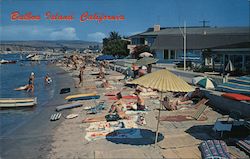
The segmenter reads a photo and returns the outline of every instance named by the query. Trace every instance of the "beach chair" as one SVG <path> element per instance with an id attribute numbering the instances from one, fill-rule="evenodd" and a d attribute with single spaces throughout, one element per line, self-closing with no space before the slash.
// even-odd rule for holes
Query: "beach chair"
<path id="1" fill-rule="evenodd" d="M 209 140 L 202 142 L 199 146 L 199 147 L 203 159 L 230 159 L 232 158 L 228 150 L 228 148 L 225 142 L 221 140 Z"/>
<path id="2" fill-rule="evenodd" d="M 198 119 L 200 118 L 202 114 L 205 110 L 207 107 L 208 106 L 204 104 L 202 105 L 201 106 L 195 113 L 191 115 L 192 118 L 196 120 L 200 120 Z"/>
<path id="3" fill-rule="evenodd" d="M 164 118 L 164 116 L 159 119 L 162 121 L 174 121 L 178 122 L 192 120 L 200 120 L 200 118 L 202 114 L 205 110 L 207 107 L 207 105 L 204 105 L 210 100 L 203 98 L 205 99 L 200 100 L 195 106 L 192 106 L 198 110 L 193 113 L 194 114 L 188 115 L 181 115 L 169 116 L 165 116 Z"/>
<path id="4" fill-rule="evenodd" d="M 103 101 L 99 103 L 94 107 L 93 107 L 88 110 L 87 111 L 88 114 L 96 114 L 102 111 L 103 109 L 104 111 L 105 106 L 105 102 Z"/>
<path id="5" fill-rule="evenodd" d="M 217 118 L 217 119 L 214 125 L 213 130 L 216 132 L 220 132 L 220 136 L 221 138 L 223 137 L 223 133 L 226 132 L 231 132 L 231 131 L 233 127 L 233 126 L 237 126 L 244 125 L 245 121 L 240 119 L 241 114 L 240 113 L 236 111 L 232 111 L 229 115 L 224 116 Z"/>
<path id="6" fill-rule="evenodd" d="M 241 140 L 237 140 L 236 142 L 236 146 L 242 150 L 248 155 L 250 155 L 250 136 L 249 136 L 246 138 Z"/>

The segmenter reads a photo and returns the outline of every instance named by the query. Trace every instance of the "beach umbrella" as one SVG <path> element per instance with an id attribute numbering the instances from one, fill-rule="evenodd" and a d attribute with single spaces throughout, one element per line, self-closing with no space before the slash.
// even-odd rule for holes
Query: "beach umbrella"
<path id="1" fill-rule="evenodd" d="M 150 53 L 148 52 L 144 52 L 140 54 L 139 57 L 152 57 L 154 56 Z"/>
<path id="2" fill-rule="evenodd" d="M 146 65 L 155 63 L 159 60 L 152 57 L 144 57 L 140 59 L 135 62 L 135 64 L 136 64 L 141 66 Z"/>
<path id="3" fill-rule="evenodd" d="M 195 85 L 201 80 L 205 78 L 204 76 L 200 76 L 192 78 L 192 84 Z"/>
<path id="4" fill-rule="evenodd" d="M 165 92 L 171 91 L 174 92 L 189 92 L 194 90 L 189 84 L 182 79 L 178 77 L 177 76 L 166 69 L 162 69 L 162 70 L 157 71 L 143 76 L 139 78 L 132 81 L 131 82 L 131 83 L 136 84 L 143 86 L 147 88 L 155 89 L 161 92 L 161 101 L 162 99 L 162 93 Z M 158 132 L 160 117 L 160 112 L 162 108 L 162 105 L 160 101 L 160 107 L 158 115 L 157 129 L 156 131 L 155 144 L 156 144 L 158 137 Z"/>
<path id="5" fill-rule="evenodd" d="M 235 69 L 230 59 L 229 61 L 225 68 L 225 71 L 230 72 L 234 71 Z"/>
<path id="6" fill-rule="evenodd" d="M 202 87 L 208 89 L 214 89 L 216 86 L 216 84 L 211 78 L 205 77 L 204 78 L 200 80 L 195 84 L 197 84 Z"/>

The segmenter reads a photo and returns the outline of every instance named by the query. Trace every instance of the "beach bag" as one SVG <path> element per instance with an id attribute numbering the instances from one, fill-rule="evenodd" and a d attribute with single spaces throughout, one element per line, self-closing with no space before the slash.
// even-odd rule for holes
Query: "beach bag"
<path id="1" fill-rule="evenodd" d="M 119 115 L 117 114 L 109 114 L 105 116 L 107 122 L 108 120 L 108 122 L 111 121 L 116 121 L 120 119 Z"/>

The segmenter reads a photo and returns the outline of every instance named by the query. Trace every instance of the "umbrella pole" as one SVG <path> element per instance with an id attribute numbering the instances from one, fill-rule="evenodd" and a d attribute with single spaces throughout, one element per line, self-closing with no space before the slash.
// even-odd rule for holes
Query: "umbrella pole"
<path id="1" fill-rule="evenodd" d="M 161 91 L 160 104 L 160 108 L 158 113 L 158 117 L 157 126 L 155 140 L 155 146 L 157 143 L 158 138 L 159 130 L 158 132 L 159 128 L 160 118 L 160 114 L 162 107 L 162 101 L 161 103 L 162 99 L 162 93 Z"/>

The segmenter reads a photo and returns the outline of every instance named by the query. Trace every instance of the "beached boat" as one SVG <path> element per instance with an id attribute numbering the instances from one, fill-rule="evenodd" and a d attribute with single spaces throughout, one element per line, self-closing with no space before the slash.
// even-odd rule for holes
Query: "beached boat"
<path id="1" fill-rule="evenodd" d="M 71 104 L 67 104 L 61 105 L 56 107 L 56 111 L 60 111 L 65 109 L 69 109 L 79 107 L 83 106 L 82 105 L 82 103 L 69 103 Z"/>
<path id="2" fill-rule="evenodd" d="M 0 108 L 5 108 L 18 107 L 22 107 L 33 106 L 37 104 L 37 99 L 36 97 L 34 98 L 0 98 Z"/>
<path id="3" fill-rule="evenodd" d="M 70 95 L 64 98 L 67 100 L 70 100 L 71 99 L 85 97 L 94 96 L 98 95 L 95 93 L 88 93 L 84 94 L 80 94 Z"/>

